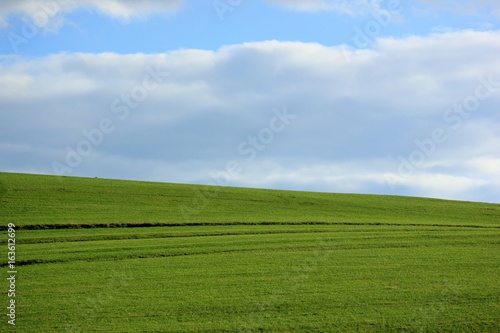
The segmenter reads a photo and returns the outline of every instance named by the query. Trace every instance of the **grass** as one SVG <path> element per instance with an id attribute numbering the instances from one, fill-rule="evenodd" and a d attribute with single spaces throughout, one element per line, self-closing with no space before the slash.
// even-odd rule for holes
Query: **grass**
<path id="1" fill-rule="evenodd" d="M 402 197 L 292 192 L 75 178 L 68 178 L 0 173 L 1 226 L 13 221 L 17 226 L 16 265 L 17 332 L 500 332 L 500 205 Z M 1 265 L 6 272 L 6 230 L 0 232 Z M 0 331 L 14 331 L 4 319 L 0 324 Z M 2 291 L 2 304 L 7 304 L 6 292 Z"/>
<path id="2" fill-rule="evenodd" d="M 209 186 L 201 186 L 69 177 L 40 176 L 0 173 L 0 208 L 2 212 L 2 219 L 15 221 L 17 225 L 87 224 L 160 222 L 165 224 L 206 223 L 260 223 L 264 222 L 283 223 L 325 222 L 435 224 L 499 226 L 500 205 L 480 203 L 406 197 L 350 194 L 340 194 L 250 189 Z"/>

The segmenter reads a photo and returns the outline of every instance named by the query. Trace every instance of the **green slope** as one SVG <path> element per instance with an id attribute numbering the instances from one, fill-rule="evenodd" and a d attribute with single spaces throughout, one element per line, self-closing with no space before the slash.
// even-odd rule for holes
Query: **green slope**
<path id="1" fill-rule="evenodd" d="M 500 204 L 492 204 L 406 197 L 348 194 L 338 194 L 250 189 L 115 180 L 0 173 L 0 207 L 2 223 L 14 222 L 18 225 L 55 224 L 136 223 L 166 223 L 179 224 L 193 222 L 208 223 L 265 222 L 288 223 L 320 222 L 394 223 L 493 226 L 500 226 Z"/>
<path id="2" fill-rule="evenodd" d="M 131 228 L 18 231 L 20 238 L 27 239 L 34 235 L 59 233 L 49 242 L 26 244 L 19 247 L 20 260 L 38 259 L 39 264 L 19 266 L 19 332 L 313 332 L 500 332 L 500 292 L 498 288 L 500 230 L 495 228 L 461 228 L 421 226 L 371 226 L 367 225 L 287 226 L 266 226 L 224 226 L 137 228 L 132 229 L 145 238 L 148 232 L 154 238 L 99 240 L 91 240 L 90 234 L 97 236 L 99 230 L 114 231 L 114 236 L 125 236 Z"/>
<path id="3" fill-rule="evenodd" d="M 371 332 L 500 332 L 500 287 L 500 205 L 404 197 L 315 193 L 232 188 L 0 173 L 0 268 L 8 275 L 7 255 L 8 223 L 15 223 L 15 298 L 7 296 L 7 282 L 0 292 L 0 306 L 16 299 L 16 327 L 7 323 L 7 315 L 0 323 L 1 332 Z"/>

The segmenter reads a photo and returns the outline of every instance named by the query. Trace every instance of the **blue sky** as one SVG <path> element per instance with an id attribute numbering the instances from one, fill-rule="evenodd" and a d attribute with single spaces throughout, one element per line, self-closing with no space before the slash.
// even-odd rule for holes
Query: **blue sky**
<path id="1" fill-rule="evenodd" d="M 479 201 L 500 202 L 500 5 L 495 1 L 312 0 L 128 1 L 19 0 L 0 3 L 0 132 L 0 171 L 19 172 L 304 190 L 407 195 Z"/>
<path id="2" fill-rule="evenodd" d="M 345 13 L 332 10 L 320 11 L 298 11 L 261 0 L 248 1 L 236 0 L 230 5 L 231 1 L 207 1 L 192 0 L 183 2 L 175 11 L 154 12 L 148 15 L 113 18 L 92 7 L 80 7 L 66 14 L 51 15 L 50 10 L 44 10 L 39 1 L 32 11 L 44 13 L 57 23 L 48 23 L 56 26 L 53 31 L 45 31 L 41 28 L 34 38 L 28 38 L 29 42 L 19 44 L 18 54 L 29 56 L 40 56 L 63 52 L 78 52 L 157 53 L 188 48 L 216 50 L 223 45 L 269 40 L 313 42 L 329 45 L 345 44 L 354 47 L 358 47 L 354 39 L 360 35 L 359 31 L 365 32 L 368 26 L 377 16 L 377 12 Z M 390 23 L 380 23 L 380 32 L 376 33 L 376 37 L 386 36 L 401 37 L 412 35 L 427 35 L 434 32 L 450 29 L 466 29 L 485 30 L 498 29 L 498 18 L 491 14 L 481 13 L 481 6 L 477 6 L 479 12 L 469 12 L 459 8 L 444 10 L 448 7 L 425 6 L 417 1 L 388 1 L 381 1 L 378 5 L 381 10 L 397 9 L 397 13 L 391 19 Z M 9 41 L 9 32 L 23 37 L 23 28 L 26 24 L 23 18 L 33 22 L 33 13 L 20 13 L 15 16 L 14 12 L 4 14 L 9 26 L 2 30 L 3 36 L 0 51 L 4 54 L 11 54 L 17 51 Z M 51 1 L 61 7 L 56 0 Z M 375 39 L 369 35 L 370 42 Z"/>

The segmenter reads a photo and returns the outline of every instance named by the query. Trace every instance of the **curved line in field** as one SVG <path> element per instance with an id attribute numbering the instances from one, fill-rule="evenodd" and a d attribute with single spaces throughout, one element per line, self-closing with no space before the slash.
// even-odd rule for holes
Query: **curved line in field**
<path id="1" fill-rule="evenodd" d="M 78 261 L 96 262 L 109 261 L 131 260 L 135 259 L 139 260 L 144 259 L 152 259 L 173 257 L 177 257 L 201 255 L 214 255 L 226 253 L 260 252 L 264 250 L 267 252 L 274 252 L 285 251 L 285 248 L 274 248 L 268 249 L 232 249 L 209 251 L 203 251 L 188 253 L 189 252 L 167 253 L 161 253 L 145 255 L 138 254 L 130 255 L 124 255 L 119 257 L 99 258 L 79 258 L 46 260 L 42 259 L 23 260 L 17 261 L 16 266 L 25 266 L 42 264 L 68 263 Z M 293 250 L 289 249 L 285 252 L 297 252 L 301 250 L 314 249 L 317 251 L 317 247 L 313 246 L 309 247 L 295 248 Z M 329 251 L 340 250 L 362 249 L 367 247 L 354 247 L 341 247 L 329 250 Z M 409 246 L 395 246 L 399 248 L 404 248 Z M 379 247 L 370 247 L 374 249 Z M 6 265 L 0 265 L 5 267 Z"/>
<path id="2" fill-rule="evenodd" d="M 81 229 L 104 228 L 134 228 L 157 227 L 177 227 L 216 226 L 232 226 L 285 225 L 289 226 L 300 225 L 357 225 L 374 226 L 378 225 L 389 226 L 439 227 L 475 228 L 500 228 L 500 225 L 449 224 L 428 223 L 430 224 L 419 223 L 378 222 L 317 222 L 313 221 L 295 222 L 268 222 L 265 221 L 261 222 L 188 222 L 184 223 L 170 222 L 153 222 L 131 223 L 106 223 L 84 224 L 34 224 L 20 225 L 16 226 L 16 230 L 40 230 L 63 229 Z M 0 231 L 7 230 L 8 226 L 0 226 Z"/>
<path id="3" fill-rule="evenodd" d="M 243 253 L 254 252 L 259 253 L 264 252 L 268 253 L 279 252 L 310 252 L 311 254 L 321 252 L 345 251 L 354 250 L 409 248 L 425 248 L 429 247 L 457 245 L 456 239 L 450 239 L 446 242 L 441 242 L 436 244 L 428 243 L 422 243 L 416 240 L 410 240 L 406 243 L 396 242 L 370 243 L 372 242 L 346 243 L 332 243 L 329 247 L 319 244 L 295 246 L 285 243 L 281 246 L 271 247 L 235 248 L 189 251 L 172 248 L 175 251 L 170 253 L 162 252 L 143 254 L 138 253 L 122 254 L 116 254 L 113 256 L 98 256 L 91 258 L 87 257 L 58 259 L 39 259 L 21 260 L 17 262 L 17 266 L 25 266 L 39 264 L 64 263 L 68 263 L 76 261 L 99 262 L 106 261 L 114 261 L 138 259 L 147 259 L 188 256 L 203 255 L 215 255 L 225 253 Z M 491 242 L 490 244 L 498 244 L 498 242 Z M 461 245 L 472 245 L 464 243 Z M 0 266 L 6 266 L 6 263 Z"/>

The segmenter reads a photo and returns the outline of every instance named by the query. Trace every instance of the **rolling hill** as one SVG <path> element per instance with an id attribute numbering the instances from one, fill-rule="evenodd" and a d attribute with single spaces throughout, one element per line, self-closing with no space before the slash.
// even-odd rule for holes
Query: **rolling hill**
<path id="1" fill-rule="evenodd" d="M 0 228 L 1 265 L 6 277 L 9 270 L 8 238 L 15 237 L 15 297 L 10 297 L 5 283 L 1 304 L 15 300 L 15 326 L 8 323 L 9 316 L 3 316 L 2 331 L 41 332 L 494 332 L 500 331 L 500 250 L 500 205 L 407 197 L 283 191 L 4 173 L 0 173 Z"/>

